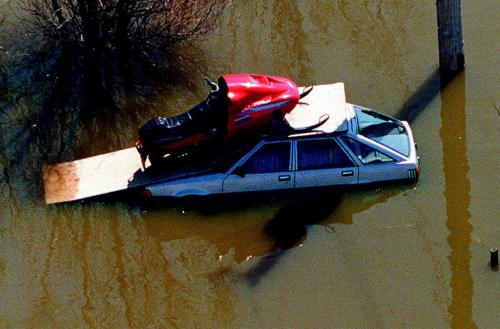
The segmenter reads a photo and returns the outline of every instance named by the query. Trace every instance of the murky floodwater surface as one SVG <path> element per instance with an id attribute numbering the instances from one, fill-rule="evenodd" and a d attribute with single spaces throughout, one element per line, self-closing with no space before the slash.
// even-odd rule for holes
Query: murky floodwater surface
<path id="1" fill-rule="evenodd" d="M 179 85 L 161 92 L 156 102 L 138 101 L 136 95 L 125 95 L 123 110 L 82 118 L 64 112 L 41 118 L 59 122 L 47 143 L 32 143 L 30 137 L 38 122 L 2 121 L 0 164 L 0 328 L 63 328 L 68 327 L 153 328 L 405 328 L 498 328 L 500 324 L 500 273 L 489 270 L 489 248 L 500 246 L 498 187 L 500 120 L 500 73 L 497 1 L 462 2 L 466 70 L 441 92 L 432 77 L 438 62 L 435 3 L 431 1 L 349 1 L 286 1 L 233 2 L 228 5 L 217 29 L 200 45 L 205 63 L 198 79 L 188 88 Z M 411 123 L 421 156 L 422 174 L 418 183 L 312 195 L 268 196 L 247 200 L 236 198 L 190 203 L 140 202 L 127 195 L 52 206 L 43 205 L 40 167 L 49 159 L 66 160 L 131 146 L 138 126 L 156 113 L 167 115 L 182 112 L 205 95 L 202 72 L 214 77 L 228 72 L 252 72 L 288 76 L 300 85 L 345 81 L 348 100 L 395 116 L 423 85 L 429 91 L 417 103 L 422 109 Z M 16 102 L 17 113 L 29 113 L 30 102 Z M 15 91 L 4 90 L 4 97 Z"/>

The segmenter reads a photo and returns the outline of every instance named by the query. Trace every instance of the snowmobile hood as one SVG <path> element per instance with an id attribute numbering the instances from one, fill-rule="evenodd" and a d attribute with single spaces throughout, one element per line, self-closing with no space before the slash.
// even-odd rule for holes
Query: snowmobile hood
<path id="1" fill-rule="evenodd" d="M 240 110 L 250 104 L 254 106 L 273 102 L 290 100 L 298 101 L 299 95 L 297 85 L 292 81 L 284 77 L 252 74 L 232 74 L 222 76 L 218 81 L 223 80 L 227 88 L 227 94 L 230 110 Z"/>

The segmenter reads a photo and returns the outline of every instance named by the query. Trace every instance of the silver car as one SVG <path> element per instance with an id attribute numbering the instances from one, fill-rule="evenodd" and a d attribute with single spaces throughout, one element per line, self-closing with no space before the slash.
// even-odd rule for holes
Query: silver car
<path id="1" fill-rule="evenodd" d="M 145 194 L 151 196 L 169 196 L 178 197 L 261 191 L 284 190 L 330 186 L 363 184 L 399 180 L 417 180 L 419 175 L 419 164 L 412 132 L 408 123 L 356 105 L 347 104 L 345 119 L 334 132 L 324 133 L 320 129 L 284 136 L 266 136 L 250 150 L 221 170 L 219 168 L 200 174 L 150 185 L 145 188 Z"/>

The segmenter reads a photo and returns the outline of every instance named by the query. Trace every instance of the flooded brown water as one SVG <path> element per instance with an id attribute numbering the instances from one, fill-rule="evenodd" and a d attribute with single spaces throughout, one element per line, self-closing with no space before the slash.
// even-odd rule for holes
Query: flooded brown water
<path id="1" fill-rule="evenodd" d="M 337 328 L 500 328 L 500 273 L 489 268 L 489 248 L 500 247 L 498 168 L 500 149 L 500 37 L 498 33 L 498 1 L 462 1 L 466 70 L 439 93 L 432 79 L 418 105 L 422 109 L 411 122 L 421 159 L 422 173 L 419 182 L 312 196 L 261 197 L 251 201 L 234 198 L 198 204 L 145 203 L 121 196 L 53 206 L 44 206 L 40 175 L 44 155 L 57 147 L 42 149 L 26 143 L 28 157 L 14 161 L 12 143 L 29 141 L 24 130 L 3 123 L 0 165 L 0 328 Z M 227 7 L 218 29 L 201 44 L 209 76 L 232 72 L 253 72 L 288 76 L 300 85 L 345 81 L 348 100 L 395 116 L 433 74 L 438 65 L 435 5 L 433 1 L 338 1 L 234 1 Z M 54 130 L 54 144 L 65 150 L 59 161 L 127 147 L 134 143 L 137 126 L 155 113 L 176 114 L 199 100 L 206 91 L 201 78 L 191 88 L 175 87 L 163 92 L 160 105 L 105 114 L 81 121 L 72 136 Z M 74 117 L 61 115 L 52 119 L 74 124 Z M 19 104 L 20 113 L 31 105 Z"/>

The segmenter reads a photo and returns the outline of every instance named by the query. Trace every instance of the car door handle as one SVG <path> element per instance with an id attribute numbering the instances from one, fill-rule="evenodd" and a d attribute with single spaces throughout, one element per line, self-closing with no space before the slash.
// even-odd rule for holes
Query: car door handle
<path id="1" fill-rule="evenodd" d="M 354 171 L 353 170 L 349 170 L 347 171 L 343 171 L 341 172 L 342 176 L 346 177 L 347 176 L 352 176 L 354 175 Z"/>
<path id="2" fill-rule="evenodd" d="M 278 178 L 279 181 L 289 181 L 291 178 L 291 176 L 289 175 L 280 175 Z"/>

